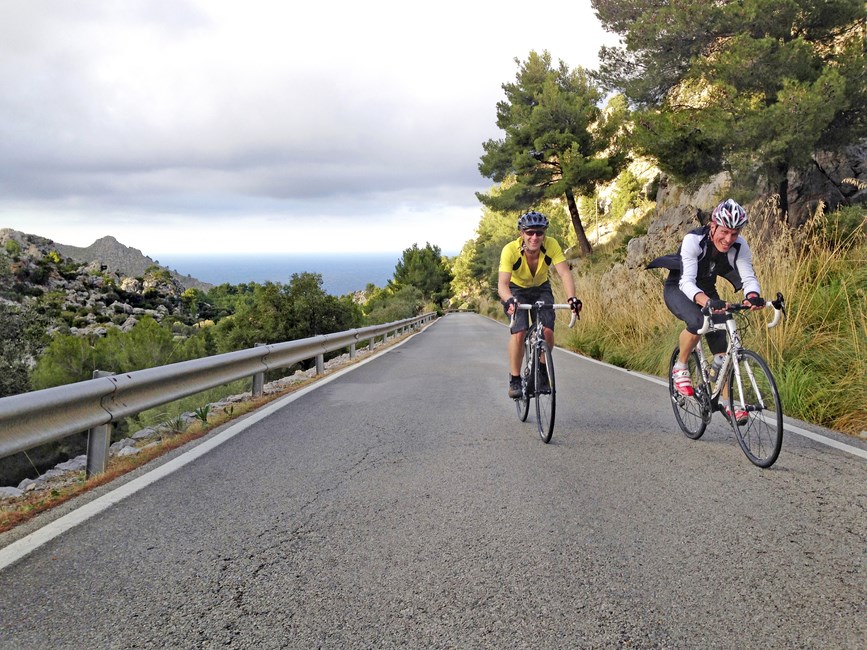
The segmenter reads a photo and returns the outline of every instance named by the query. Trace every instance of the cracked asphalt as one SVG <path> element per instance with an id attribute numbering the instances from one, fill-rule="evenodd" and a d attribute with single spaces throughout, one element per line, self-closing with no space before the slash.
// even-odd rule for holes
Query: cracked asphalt
<path id="1" fill-rule="evenodd" d="M 563 352 L 555 353 L 558 391 L 557 421 L 551 445 L 541 443 L 532 418 L 521 424 L 507 396 L 506 328 L 474 314 L 451 314 L 396 347 L 296 399 L 196 460 L 49 542 L 0 572 L 0 648 L 641 648 L 867 648 L 867 461 L 789 434 L 778 463 L 768 471 L 750 466 L 725 424 L 714 420 L 702 440 L 690 441 L 677 431 L 664 385 Z"/>

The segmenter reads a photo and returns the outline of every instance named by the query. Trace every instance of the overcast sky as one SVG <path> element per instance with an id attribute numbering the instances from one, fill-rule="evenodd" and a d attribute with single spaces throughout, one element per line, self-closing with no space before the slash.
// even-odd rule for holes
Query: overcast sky
<path id="1" fill-rule="evenodd" d="M 599 47 L 616 39 L 601 30 L 587 0 L 532 2 L 469 0 L 422 3 L 395 1 L 277 2 L 273 0 L 1 0 L 0 5 L 0 225 L 82 247 L 108 234 L 152 257 L 174 252 L 392 252 L 428 242 L 454 254 L 474 235 L 482 210 L 474 194 L 493 185 L 477 172 L 484 140 L 502 137 L 495 123 L 497 102 L 504 98 L 501 84 L 515 80 L 517 59 L 545 49 L 572 67 L 596 68 Z"/>

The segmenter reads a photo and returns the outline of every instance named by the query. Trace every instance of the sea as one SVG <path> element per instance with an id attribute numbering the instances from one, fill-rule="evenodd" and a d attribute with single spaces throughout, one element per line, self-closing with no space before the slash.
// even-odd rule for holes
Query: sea
<path id="1" fill-rule="evenodd" d="M 369 283 L 382 288 L 393 278 L 396 265 L 402 258 L 403 252 L 393 253 L 340 254 L 232 254 L 220 255 L 198 254 L 173 254 L 151 255 L 154 261 L 184 276 L 188 275 L 201 281 L 216 285 L 226 283 L 234 285 L 253 282 L 261 284 L 269 281 L 286 285 L 290 283 L 292 275 L 307 272 L 321 274 L 323 291 L 334 296 L 341 296 L 366 288 Z"/>

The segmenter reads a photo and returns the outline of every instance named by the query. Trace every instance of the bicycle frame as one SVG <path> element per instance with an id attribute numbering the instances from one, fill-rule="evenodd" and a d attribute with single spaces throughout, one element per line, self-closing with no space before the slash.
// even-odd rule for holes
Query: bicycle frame
<path id="1" fill-rule="evenodd" d="M 743 393 L 743 379 L 739 362 L 740 355 L 744 348 L 738 330 L 737 322 L 732 315 L 734 312 L 750 309 L 742 305 L 731 305 L 726 311 L 725 321 L 718 323 L 713 322 L 713 316 L 707 309 L 703 310 L 704 316 L 704 323 L 697 333 L 702 336 L 712 331 L 726 331 L 727 347 L 723 362 L 717 374 L 716 386 L 710 393 L 711 404 L 716 408 L 722 389 L 726 384 L 725 379 L 732 368 L 738 387 L 739 393 Z M 699 358 L 701 373 L 704 384 L 710 387 L 709 366 L 700 341 L 696 346 L 695 351 Z M 778 298 L 770 303 L 775 312 L 772 320 L 766 327 L 770 329 L 778 325 L 785 310 L 782 295 L 778 293 Z M 746 366 L 747 375 L 754 390 L 760 395 L 751 368 Z M 756 410 L 755 406 L 749 405 L 742 405 L 746 410 Z M 759 403 L 759 409 L 763 410 L 765 405 L 763 401 Z"/>
<path id="2" fill-rule="evenodd" d="M 544 328 L 540 316 L 541 309 L 572 309 L 569 304 L 549 304 L 539 301 L 532 304 L 524 303 L 516 304 L 510 322 L 510 329 L 514 324 L 518 309 L 531 312 L 533 321 L 524 338 L 524 348 L 521 373 L 522 395 L 515 400 L 518 418 L 525 422 L 529 412 L 530 397 L 535 397 L 537 421 L 540 436 L 545 443 L 550 442 L 553 430 L 556 408 L 556 390 L 554 366 L 552 355 L 553 347 L 549 347 L 544 335 Z M 569 325 L 570 329 L 577 319 L 577 314 L 573 312 Z M 540 363 L 544 358 L 545 364 Z"/>
<path id="3" fill-rule="evenodd" d="M 780 453 L 783 435 L 782 408 L 776 383 L 766 362 L 759 354 L 743 346 L 733 312 L 751 309 L 749 305 L 729 305 L 717 316 L 706 306 L 702 309 L 704 323 L 697 333 L 702 336 L 714 331 L 725 331 L 727 341 L 727 348 L 714 386 L 710 379 L 708 362 L 700 340 L 688 354 L 688 366 L 694 388 L 689 394 L 674 387 L 674 366 L 682 356 L 679 346 L 673 350 L 669 363 L 669 391 L 674 414 L 680 428 L 689 439 L 696 440 L 702 436 L 711 419 L 713 411 L 724 411 L 739 445 L 752 463 L 763 468 L 771 467 Z M 785 314 L 785 303 L 780 293 L 771 304 L 776 312 L 768 328 L 776 326 Z M 724 395 L 727 408 L 721 408 Z"/>
<path id="4" fill-rule="evenodd" d="M 533 322 L 528 330 L 524 340 L 524 357 L 529 362 L 536 358 L 532 353 L 534 347 L 538 347 L 540 341 L 544 341 L 544 326 L 542 325 L 539 312 L 543 309 L 571 309 L 571 306 L 567 304 L 551 304 L 538 301 L 532 304 L 528 303 L 519 303 L 515 305 L 515 310 L 510 319 L 510 327 L 514 324 L 515 316 L 518 310 L 522 310 L 531 312 Z M 568 327 L 572 328 L 576 321 L 578 315 L 572 312 L 571 318 Z"/>

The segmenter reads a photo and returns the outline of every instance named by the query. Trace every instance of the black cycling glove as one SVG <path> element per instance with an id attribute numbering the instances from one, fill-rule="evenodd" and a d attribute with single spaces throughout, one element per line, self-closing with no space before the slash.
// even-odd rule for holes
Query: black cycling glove
<path id="1" fill-rule="evenodd" d="M 760 296 L 748 296 L 746 299 L 752 306 L 761 307 L 765 306 L 766 302 L 765 299 Z"/>
<path id="2" fill-rule="evenodd" d="M 725 300 L 710 298 L 706 304 L 712 311 L 721 311 L 727 309 L 727 303 Z"/>
<path id="3" fill-rule="evenodd" d="M 573 296 L 574 297 L 569 297 L 567 301 L 573 311 L 578 319 L 580 319 L 580 312 L 583 306 L 583 304 L 581 300 Z"/>
<path id="4" fill-rule="evenodd" d="M 510 305 L 517 304 L 517 299 L 513 296 L 508 299 L 509 300 L 502 301 L 504 312 L 507 316 L 509 313 L 509 309 Z"/>

